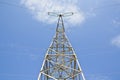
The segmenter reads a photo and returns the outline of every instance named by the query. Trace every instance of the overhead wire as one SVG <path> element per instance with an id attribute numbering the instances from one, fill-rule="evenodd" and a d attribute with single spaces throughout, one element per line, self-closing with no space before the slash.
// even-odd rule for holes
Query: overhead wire
<path id="1" fill-rule="evenodd" d="M 112 3 L 114 4 L 105 5 L 98 7 L 92 9 L 94 10 L 104 9 L 110 7 L 120 6 L 120 3 Z M 0 1 L 0 4 L 3 5 L 14 6 L 12 7 L 24 8 L 25 10 L 25 7 L 23 7 L 15 3 L 8 2 L 4 1 Z"/>

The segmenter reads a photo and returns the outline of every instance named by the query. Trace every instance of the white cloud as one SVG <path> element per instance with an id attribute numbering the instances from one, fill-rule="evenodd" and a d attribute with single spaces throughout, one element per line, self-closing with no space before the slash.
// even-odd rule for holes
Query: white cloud
<path id="1" fill-rule="evenodd" d="M 120 26 L 120 19 L 114 19 L 113 22 L 114 25 L 116 26 Z"/>
<path id="2" fill-rule="evenodd" d="M 109 80 L 111 79 L 107 76 L 103 75 L 90 75 L 88 78 L 88 80 Z"/>
<path id="3" fill-rule="evenodd" d="M 119 3 L 120 1 L 120 0 L 114 0 L 114 1 Z"/>
<path id="4" fill-rule="evenodd" d="M 21 0 L 21 3 L 32 12 L 33 16 L 38 20 L 45 23 L 52 23 L 57 22 L 57 18 L 56 17 L 52 17 L 48 16 L 48 14 L 46 13 L 51 12 L 64 12 L 62 13 L 67 12 L 73 12 L 76 13 L 72 16 L 68 17 L 64 20 L 66 20 L 66 23 L 72 24 L 74 25 L 82 23 L 84 21 L 85 17 L 82 11 L 80 11 L 80 9 L 78 5 L 77 6 L 78 0 Z"/>
<path id="5" fill-rule="evenodd" d="M 120 35 L 116 37 L 114 39 L 113 37 L 112 44 L 117 46 L 120 47 Z"/>
<path id="6" fill-rule="evenodd" d="M 35 54 L 31 54 L 29 55 L 32 60 L 37 60 L 39 57 L 40 56 Z"/>

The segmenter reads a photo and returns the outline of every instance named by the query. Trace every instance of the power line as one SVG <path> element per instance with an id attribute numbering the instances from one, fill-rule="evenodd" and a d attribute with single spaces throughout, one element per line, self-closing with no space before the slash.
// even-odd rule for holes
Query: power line
<path id="1" fill-rule="evenodd" d="M 120 3 L 113 3 L 115 4 L 106 5 L 94 8 L 93 10 L 96 10 L 103 9 L 111 7 L 120 6 Z M 3 5 L 14 6 L 12 7 L 24 8 L 25 10 L 25 7 L 23 7 L 17 4 L 8 2 L 2 1 L 0 1 L 0 4 Z"/>

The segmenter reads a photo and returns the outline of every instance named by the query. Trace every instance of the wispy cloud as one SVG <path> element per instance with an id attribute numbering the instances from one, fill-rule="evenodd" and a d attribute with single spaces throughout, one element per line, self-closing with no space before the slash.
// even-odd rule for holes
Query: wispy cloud
<path id="1" fill-rule="evenodd" d="M 120 35 L 112 39 L 112 44 L 116 46 L 120 47 Z"/>
<path id="2" fill-rule="evenodd" d="M 87 76 L 89 77 L 86 79 L 91 80 L 109 80 L 111 79 L 107 76 L 103 75 L 98 75 L 94 74 L 94 75 Z"/>
<path id="3" fill-rule="evenodd" d="M 52 23 L 56 22 L 56 19 L 58 18 L 52 17 L 52 20 L 51 17 L 46 14 L 49 12 L 64 12 L 62 13 L 68 12 L 72 12 L 76 13 L 72 16 L 65 19 L 66 21 L 66 23 L 73 24 L 73 25 L 80 24 L 85 20 L 85 18 L 84 14 L 80 9 L 77 3 L 79 3 L 79 0 L 21 0 L 21 2 L 25 7 L 29 9 L 35 18 L 40 21 L 46 23 Z"/>
<path id="4" fill-rule="evenodd" d="M 115 18 L 114 20 L 113 18 L 113 24 L 116 26 L 120 26 L 120 19 L 119 18 Z"/>

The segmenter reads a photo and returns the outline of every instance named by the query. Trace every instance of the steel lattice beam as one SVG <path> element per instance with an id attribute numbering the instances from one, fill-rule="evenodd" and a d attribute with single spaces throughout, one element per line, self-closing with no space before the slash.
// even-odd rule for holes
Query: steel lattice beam
<path id="1" fill-rule="evenodd" d="M 58 18 L 59 16 L 56 30 L 56 33 L 50 46 L 49 47 L 45 56 L 41 70 L 39 74 L 38 80 L 85 80 L 85 78 L 82 71 L 81 67 L 79 63 L 76 55 L 74 50 L 71 45 L 66 35 L 65 34 L 65 30 L 63 21 L 62 17 L 66 15 L 70 15 L 68 14 L 70 13 L 66 13 L 65 15 L 63 14 L 57 14 Z M 54 13 L 50 13 L 48 14 L 55 15 L 55 13 Z"/>

